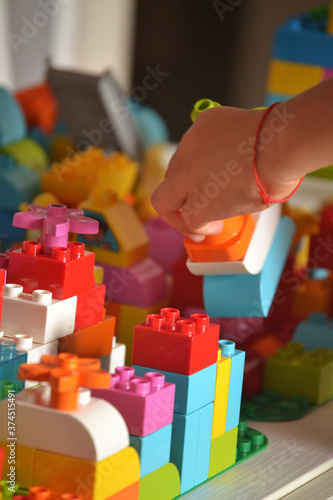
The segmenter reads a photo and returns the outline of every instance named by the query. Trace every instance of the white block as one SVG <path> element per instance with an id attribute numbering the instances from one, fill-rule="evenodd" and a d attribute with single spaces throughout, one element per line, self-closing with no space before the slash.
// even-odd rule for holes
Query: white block
<path id="1" fill-rule="evenodd" d="M 116 338 L 114 336 L 113 338 L 112 353 L 100 357 L 101 365 L 101 369 L 105 370 L 112 374 L 116 373 L 115 372 L 115 368 L 121 366 L 125 366 L 126 346 L 127 345 L 116 342 Z"/>
<path id="2" fill-rule="evenodd" d="M 186 264 L 190 272 L 195 275 L 218 275 L 241 274 L 258 274 L 262 269 L 267 257 L 275 234 L 277 230 L 281 214 L 281 205 L 277 204 L 263 211 L 253 214 L 256 221 L 256 226 L 246 253 L 243 259 L 237 261 L 215 262 L 194 262 L 188 257 Z"/>
<path id="3" fill-rule="evenodd" d="M 90 461 L 101 461 L 129 446 L 129 433 L 125 422 L 118 410 L 106 401 L 92 397 L 87 404 L 74 411 L 61 411 L 33 403 L 40 398 L 40 387 L 35 387 L 24 391 L 16 396 L 16 409 L 15 421 L 17 444 L 52 453 L 56 453 Z M 7 400 L 1 400 L 0 405 L 0 441 L 7 441 L 8 434 L 7 421 L 8 407 Z"/>
<path id="4" fill-rule="evenodd" d="M 12 337 L 17 334 L 22 334 L 33 337 L 33 341 L 37 343 L 47 343 L 60 338 L 73 332 L 76 312 L 77 297 L 75 296 L 62 300 L 57 300 L 52 298 L 52 293 L 44 290 L 35 290 L 32 295 L 24 293 L 22 285 L 6 284 L 4 288 L 3 304 L 1 328 L 6 336 Z"/>

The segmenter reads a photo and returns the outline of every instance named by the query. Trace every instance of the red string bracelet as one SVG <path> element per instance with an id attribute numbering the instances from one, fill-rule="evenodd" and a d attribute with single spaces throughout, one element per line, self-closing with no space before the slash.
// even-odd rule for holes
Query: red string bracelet
<path id="1" fill-rule="evenodd" d="M 268 196 L 263 186 L 260 181 L 258 176 L 256 164 L 257 152 L 257 147 L 258 145 L 260 132 L 264 121 L 269 112 L 280 102 L 275 102 L 266 109 L 262 116 L 256 131 L 256 133 L 253 151 L 252 161 L 253 165 L 253 171 L 254 175 L 259 191 L 261 197 L 264 204 L 268 205 L 271 203 L 281 203 L 286 201 L 291 198 L 296 191 L 299 187 L 304 177 L 300 179 L 297 185 L 289 195 L 284 198 L 278 200 L 272 198 Z"/>

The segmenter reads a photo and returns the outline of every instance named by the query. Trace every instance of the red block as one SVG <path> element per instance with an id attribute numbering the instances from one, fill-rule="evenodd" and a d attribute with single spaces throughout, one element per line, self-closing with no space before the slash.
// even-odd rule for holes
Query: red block
<path id="1" fill-rule="evenodd" d="M 147 315 L 146 322 L 135 327 L 134 334 L 132 364 L 188 375 L 198 372 L 216 362 L 219 336 L 219 325 L 209 323 L 209 316 L 204 314 L 192 314 L 189 319 L 179 318 L 179 310 L 170 308 L 163 308 L 160 315 L 154 314 Z"/>
<path id="2" fill-rule="evenodd" d="M 8 274 L 8 282 L 22 285 L 25 293 L 31 293 L 37 289 L 49 290 L 53 293 L 53 298 L 61 300 L 85 292 L 94 288 L 95 280 L 93 273 L 95 257 L 94 253 L 84 251 L 84 244 L 77 242 L 70 242 L 67 248 L 53 247 L 50 255 L 41 253 L 41 245 L 37 242 L 25 241 L 22 245 L 22 249 L 10 252 L 10 256 Z"/>
<path id="3" fill-rule="evenodd" d="M 312 236 L 310 245 L 309 260 L 308 264 L 310 268 L 320 268 L 333 269 L 333 203 L 321 209 L 320 235 Z"/>
<path id="4" fill-rule="evenodd" d="M 2 308 L 3 298 L 3 294 L 4 286 L 5 282 L 6 272 L 4 269 L 0 269 L 0 325 L 1 323 Z"/>
<path id="5" fill-rule="evenodd" d="M 165 382 L 165 375 L 153 371 L 148 373 L 143 377 L 134 376 L 134 368 L 124 366 L 116 368 L 115 374 L 111 377 L 111 385 L 109 389 L 92 389 L 92 396 L 106 400 L 116 408 L 120 412 L 124 419 L 131 435 L 143 437 L 148 435 L 172 423 L 173 419 L 175 391 L 175 384 Z"/>
<path id="6" fill-rule="evenodd" d="M 94 285 L 96 286 L 92 289 L 77 295 L 77 304 L 74 331 L 87 327 L 102 321 L 104 313 L 105 291 L 105 285 Z"/>
<path id="7" fill-rule="evenodd" d="M 173 281 L 172 298 L 171 302 L 174 306 L 182 311 L 188 307 L 193 307 L 204 308 L 203 295 L 203 276 L 197 276 L 192 274 L 188 269 L 186 265 L 186 259 L 183 259 L 174 263 L 173 270 Z"/>
<path id="8" fill-rule="evenodd" d="M 2 480 L 3 472 L 5 457 L 5 449 L 1 447 L 0 448 L 0 480 Z"/>

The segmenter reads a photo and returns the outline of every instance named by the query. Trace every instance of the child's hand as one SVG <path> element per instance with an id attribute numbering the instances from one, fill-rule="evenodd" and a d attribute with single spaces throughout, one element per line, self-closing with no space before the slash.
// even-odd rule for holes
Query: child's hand
<path id="1" fill-rule="evenodd" d="M 259 122 L 264 110 L 244 110 L 227 107 L 216 107 L 205 111 L 198 116 L 195 122 L 183 137 L 176 152 L 170 162 L 165 179 L 152 195 L 152 204 L 161 217 L 184 234 L 198 241 L 203 239 L 205 235 L 219 233 L 222 228 L 222 219 L 254 212 L 266 208 L 262 201 L 253 173 L 252 158 L 254 139 Z M 276 150 L 277 142 L 275 135 L 270 144 L 258 146 L 257 169 L 260 180 L 271 197 L 278 198 L 288 195 L 296 185 L 294 181 L 284 181 L 276 178 L 274 166 L 279 160 Z M 265 168 L 268 161 L 271 168 Z"/>

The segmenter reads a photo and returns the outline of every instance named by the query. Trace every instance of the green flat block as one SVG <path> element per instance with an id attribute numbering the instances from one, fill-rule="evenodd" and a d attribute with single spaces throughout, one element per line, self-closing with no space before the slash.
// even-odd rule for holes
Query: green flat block
<path id="1" fill-rule="evenodd" d="M 266 436 L 261 432 L 251 428 L 247 428 L 247 420 L 242 418 L 241 418 L 239 423 L 238 430 L 237 450 L 236 457 L 236 461 L 235 465 L 244 461 L 250 458 L 260 452 L 264 450 L 268 445 L 268 440 Z"/>
<path id="2" fill-rule="evenodd" d="M 311 176 L 332 180 L 333 182 L 333 165 L 331 165 L 324 168 L 322 168 L 307 175 Z"/>
<path id="3" fill-rule="evenodd" d="M 318 405 L 312 404 L 307 397 L 299 395 L 289 397 L 283 397 L 279 391 L 273 390 L 266 390 L 261 394 L 250 399 L 242 401 L 241 412 L 242 417 L 249 420 L 266 421 L 281 421 L 292 420 L 301 418 L 318 407 Z"/>
<path id="4" fill-rule="evenodd" d="M 238 433 L 238 427 L 236 427 L 216 438 L 211 441 L 211 449 L 210 456 L 209 473 L 208 477 L 210 478 L 221 472 L 234 464 L 236 460 L 237 439 Z"/>
<path id="5" fill-rule="evenodd" d="M 9 144 L 0 148 L 0 153 L 6 154 L 14 158 L 17 164 L 23 165 L 32 169 L 37 173 L 42 173 L 47 169 L 49 162 L 47 155 L 43 148 L 36 142 L 29 138 L 25 138 L 17 142 Z"/>
<path id="6" fill-rule="evenodd" d="M 149 474 L 140 479 L 139 500 L 170 500 L 176 497 L 180 494 L 180 478 L 176 465 L 169 463 L 164 466 Z"/>

